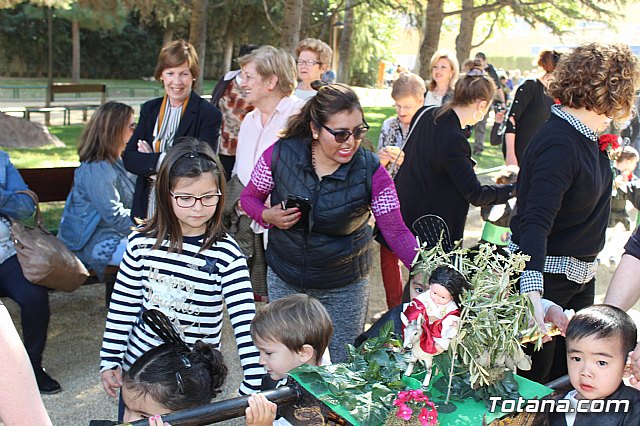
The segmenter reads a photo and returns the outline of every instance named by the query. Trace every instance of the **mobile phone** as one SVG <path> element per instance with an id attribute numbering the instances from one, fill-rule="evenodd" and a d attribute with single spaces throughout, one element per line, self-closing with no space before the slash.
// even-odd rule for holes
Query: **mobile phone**
<path id="1" fill-rule="evenodd" d="M 290 194 L 287 198 L 285 205 L 285 208 L 298 208 L 302 215 L 300 219 L 292 228 L 296 228 L 309 229 L 310 221 L 309 223 L 311 209 L 311 205 L 308 199 L 304 197 Z"/>

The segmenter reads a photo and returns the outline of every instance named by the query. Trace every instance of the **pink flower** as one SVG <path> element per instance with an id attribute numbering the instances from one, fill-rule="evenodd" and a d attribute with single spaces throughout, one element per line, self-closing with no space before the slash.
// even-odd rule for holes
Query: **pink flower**
<path id="1" fill-rule="evenodd" d="M 418 418 L 422 426 L 433 426 L 437 424 L 438 420 L 438 414 L 435 409 L 429 410 L 425 407 L 423 407 L 420 412 Z"/>
<path id="2" fill-rule="evenodd" d="M 410 396 L 408 391 L 402 391 L 398 392 L 397 397 L 394 401 L 393 404 L 397 406 L 399 406 L 411 400 Z"/>
<path id="3" fill-rule="evenodd" d="M 396 414 L 396 416 L 404 420 L 410 420 L 411 417 L 413 412 L 410 407 L 409 407 L 405 404 L 401 404 L 398 408 L 398 410 Z"/>

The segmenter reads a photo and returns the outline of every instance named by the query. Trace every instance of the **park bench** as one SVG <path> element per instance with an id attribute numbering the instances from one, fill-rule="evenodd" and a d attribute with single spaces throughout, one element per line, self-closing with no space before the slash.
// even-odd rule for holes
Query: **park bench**
<path id="1" fill-rule="evenodd" d="M 83 111 L 83 122 L 87 122 L 87 114 L 88 110 L 95 110 L 102 104 L 106 102 L 106 84 L 88 84 L 66 83 L 53 83 L 49 89 L 50 102 L 54 102 L 56 94 L 75 94 L 79 98 L 79 93 L 100 93 L 100 104 L 69 104 L 61 106 L 66 109 L 65 124 L 70 124 L 71 111 Z"/>
<path id="2" fill-rule="evenodd" d="M 72 187 L 74 175 L 75 167 L 61 167 L 57 168 L 44 168 L 22 169 L 18 170 L 28 187 L 37 194 L 40 202 L 44 202 L 65 201 Z M 118 270 L 118 266 L 108 266 L 105 272 L 105 276 L 104 281 L 106 285 L 105 290 L 105 304 L 108 306 Z M 90 269 L 90 275 L 84 284 L 88 284 L 100 282 L 95 272 Z M 58 230 L 51 230 L 53 234 Z"/>

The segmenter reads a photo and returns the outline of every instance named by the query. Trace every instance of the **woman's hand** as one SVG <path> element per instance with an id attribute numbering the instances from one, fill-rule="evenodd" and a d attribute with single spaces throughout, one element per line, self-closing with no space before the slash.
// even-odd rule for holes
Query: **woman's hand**
<path id="1" fill-rule="evenodd" d="M 148 418 L 149 424 L 149 426 L 170 426 L 168 422 L 163 422 L 162 418 L 160 415 L 156 415 Z"/>
<path id="2" fill-rule="evenodd" d="M 267 400 L 265 396 L 261 394 L 250 394 L 248 401 L 248 406 L 245 411 L 246 419 L 246 426 L 272 426 L 276 416 L 277 405 L 274 403 Z"/>
<path id="3" fill-rule="evenodd" d="M 101 373 L 102 384 L 105 391 L 108 395 L 115 398 L 117 395 L 116 390 L 122 386 L 122 371 L 120 367 L 116 367 L 118 368 L 106 370 Z"/>
<path id="4" fill-rule="evenodd" d="M 153 153 L 153 150 L 148 142 L 144 140 L 138 140 L 137 144 L 138 152 L 143 153 Z"/>
<path id="5" fill-rule="evenodd" d="M 380 162 L 383 167 L 386 167 L 389 163 L 391 161 L 388 152 L 384 147 L 377 152 L 377 154 Z"/>
<path id="6" fill-rule="evenodd" d="M 300 219 L 302 215 L 298 208 L 293 208 L 283 209 L 281 205 L 279 204 L 263 211 L 262 216 L 263 221 L 276 227 L 284 230 L 288 229 L 295 225 Z"/>
<path id="7" fill-rule="evenodd" d="M 562 336 L 566 335 L 565 334 L 566 330 L 569 320 L 563 311 L 561 307 L 557 305 L 553 305 L 548 309 L 547 313 L 544 318 L 545 323 L 552 322 L 560 331 Z"/>

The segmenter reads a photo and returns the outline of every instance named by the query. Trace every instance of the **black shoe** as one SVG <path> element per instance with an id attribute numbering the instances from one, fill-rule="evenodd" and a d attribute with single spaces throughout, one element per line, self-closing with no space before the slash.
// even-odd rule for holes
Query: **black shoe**
<path id="1" fill-rule="evenodd" d="M 41 394 L 55 394 L 60 392 L 61 388 L 60 384 L 49 375 L 44 369 L 40 367 L 35 369 L 34 371 L 38 387 Z"/>

